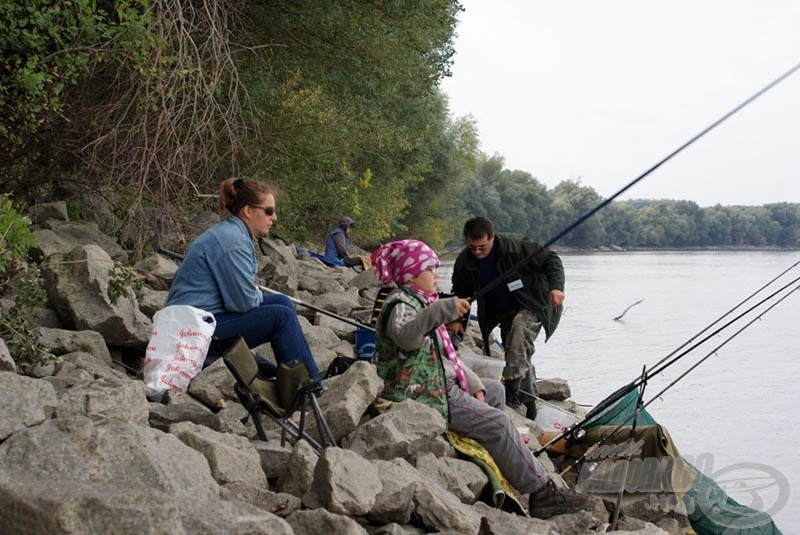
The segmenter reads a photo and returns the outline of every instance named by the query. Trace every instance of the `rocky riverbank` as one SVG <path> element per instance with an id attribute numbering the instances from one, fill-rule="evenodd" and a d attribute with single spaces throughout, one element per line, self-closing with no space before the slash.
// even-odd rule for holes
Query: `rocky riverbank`
<path id="1" fill-rule="evenodd" d="M 311 534 L 528 533 L 571 534 L 605 532 L 614 501 L 598 497 L 590 511 L 540 520 L 497 510 L 479 500 L 488 479 L 477 465 L 459 458 L 443 436 L 446 424 L 438 413 L 413 401 L 394 405 L 383 413 L 374 409 L 383 384 L 370 363 L 358 362 L 341 375 L 325 381 L 326 392 L 318 399 L 339 445 L 317 456 L 304 441 L 282 447 L 276 428 L 267 428 L 271 441 L 260 441 L 233 390 L 234 380 L 221 360 L 199 373 L 186 393 L 167 395 L 161 403 L 147 402 L 140 373 L 153 314 L 165 304 L 167 282 L 178 266 L 170 259 L 156 254 L 132 266 L 145 284 L 125 286 L 113 302 L 108 291 L 117 284 L 110 270 L 115 260 L 127 264 L 127 251 L 92 224 L 68 221 L 65 204 L 37 205 L 31 212 L 48 300 L 30 311 L 37 343 L 57 357 L 46 365 L 20 365 L 0 338 L 0 401 L 6 409 L 0 419 L 0 524 L 7 533 L 218 533 Z M 279 241 L 264 240 L 259 261 L 263 284 L 333 314 L 368 321 L 379 284 L 371 273 L 325 266 Z M 338 355 L 354 356 L 354 326 L 301 305 L 296 308 L 305 334 L 322 371 Z M 642 503 L 626 507 L 619 533 L 687 533 L 686 515 L 655 510 Z M 580 411 L 570 400 L 567 381 L 556 379 L 541 382 L 541 392 L 563 408 Z M 541 428 L 508 409 L 517 425 L 531 428 L 530 448 L 540 448 Z M 13 307 L 14 286 L 0 301 L 4 314 Z M 467 338 L 467 347 L 478 353 L 479 334 L 473 329 Z M 545 454 L 540 458 L 558 483 L 565 484 Z M 255 350 L 271 359 L 269 344 Z"/>

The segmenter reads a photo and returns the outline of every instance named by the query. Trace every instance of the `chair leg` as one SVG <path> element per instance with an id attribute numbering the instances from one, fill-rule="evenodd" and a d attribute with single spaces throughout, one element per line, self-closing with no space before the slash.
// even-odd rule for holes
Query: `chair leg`
<path id="1" fill-rule="evenodd" d="M 322 442 L 323 447 L 335 447 L 336 443 L 332 432 L 322 412 L 315 394 L 311 392 L 306 392 L 309 399 L 315 418 Z"/>
<path id="2" fill-rule="evenodd" d="M 259 406 L 259 403 L 251 392 L 241 390 L 237 387 L 236 392 L 240 402 L 248 412 L 248 415 L 242 421 L 243 425 L 249 417 L 252 418 L 255 427 L 260 440 L 264 441 L 268 441 L 268 437 L 264 427 Z"/>
<path id="3" fill-rule="evenodd" d="M 269 440 L 264 427 L 261 415 L 258 411 L 257 412 L 251 413 L 252 419 L 258 435 L 261 441 L 269 442 Z"/>

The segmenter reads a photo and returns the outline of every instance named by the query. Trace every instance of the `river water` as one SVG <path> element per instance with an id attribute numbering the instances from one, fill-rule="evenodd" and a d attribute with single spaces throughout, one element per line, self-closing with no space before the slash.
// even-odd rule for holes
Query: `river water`
<path id="1" fill-rule="evenodd" d="M 799 251 L 732 251 L 728 252 L 646 252 L 561 254 L 566 274 L 566 298 L 563 319 L 554 337 L 544 344 L 542 331 L 533 360 L 540 378 L 560 377 L 569 381 L 573 401 L 592 406 L 617 389 L 640 376 L 643 366 L 651 367 L 692 339 L 676 357 L 733 318 L 729 316 L 703 335 L 698 334 L 762 286 L 800 261 Z M 800 510 L 793 496 L 800 478 L 800 463 L 795 446 L 800 427 L 800 403 L 795 391 L 800 364 L 797 359 L 800 342 L 800 292 L 795 292 L 739 334 L 735 334 L 753 314 L 721 331 L 647 382 L 644 398 L 653 417 L 668 428 L 679 450 L 740 503 L 769 512 L 784 533 L 794 533 L 800 524 Z M 800 276 L 800 267 L 795 267 L 759 296 L 759 300 Z M 443 264 L 440 276 L 441 291 L 449 291 L 452 262 Z M 709 354 L 708 358 L 673 386 L 668 385 Z M 621 320 L 613 319 L 638 299 L 643 301 L 629 309 Z M 754 299 L 734 312 L 735 316 L 756 303 Z M 782 294 L 765 304 L 774 304 Z M 668 387 L 661 397 L 655 395 Z"/>

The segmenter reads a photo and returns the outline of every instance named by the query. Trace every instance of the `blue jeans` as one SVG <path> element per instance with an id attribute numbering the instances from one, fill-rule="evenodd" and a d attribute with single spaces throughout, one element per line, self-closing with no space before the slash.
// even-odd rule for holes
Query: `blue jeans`
<path id="1" fill-rule="evenodd" d="M 253 348 L 266 342 L 270 343 L 278 363 L 288 363 L 292 361 L 300 361 L 306 365 L 315 380 L 321 380 L 318 368 L 300 326 L 293 303 L 285 295 L 269 294 L 264 296 L 261 305 L 246 312 L 226 312 L 215 315 L 217 323 L 214 336 L 220 339 L 243 337 L 249 348 Z M 206 366 L 212 363 L 217 357 L 205 362 Z"/>

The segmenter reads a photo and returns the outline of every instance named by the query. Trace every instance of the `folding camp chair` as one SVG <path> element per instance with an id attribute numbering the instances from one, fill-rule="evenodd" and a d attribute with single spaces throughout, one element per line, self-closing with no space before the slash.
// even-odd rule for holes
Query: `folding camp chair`
<path id="1" fill-rule="evenodd" d="M 281 445 L 285 447 L 287 434 L 296 440 L 305 439 L 318 455 L 326 447 L 337 445 L 332 432 L 318 404 L 317 396 L 322 390 L 321 383 L 311 378 L 307 367 L 299 362 L 293 365 L 281 364 L 277 367 L 275 378 L 266 379 L 259 375 L 258 364 L 243 338 L 239 337 L 225 341 L 217 341 L 217 347 L 225 347 L 221 351 L 223 361 L 236 380 L 235 391 L 240 401 L 250 415 L 243 420 L 243 424 L 251 416 L 260 440 L 269 441 L 262 420 L 262 415 L 269 416 L 281 429 Z M 312 409 L 322 443 L 310 436 L 305 429 L 305 420 L 307 405 Z M 295 423 L 292 418 L 296 411 L 300 411 L 299 424 Z"/>

